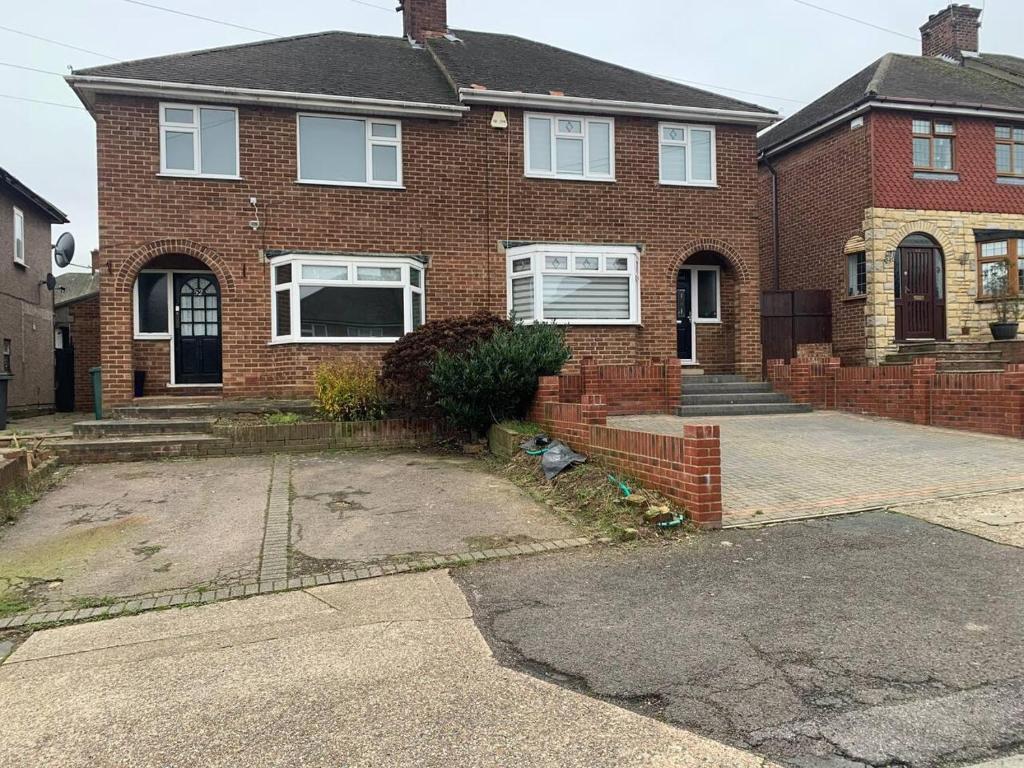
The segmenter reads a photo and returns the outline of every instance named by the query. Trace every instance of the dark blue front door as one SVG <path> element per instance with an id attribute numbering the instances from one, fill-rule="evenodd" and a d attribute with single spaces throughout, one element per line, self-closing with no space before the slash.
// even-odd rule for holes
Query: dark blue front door
<path id="1" fill-rule="evenodd" d="M 175 384 L 213 384 L 221 382 L 221 343 L 220 300 L 218 285 L 212 274 L 174 274 Z"/>
<path id="2" fill-rule="evenodd" d="M 677 355 L 681 361 L 693 361 L 693 341 L 691 312 L 692 308 L 691 294 L 692 286 L 692 272 L 688 269 L 679 270 L 677 281 L 676 299 Z"/>

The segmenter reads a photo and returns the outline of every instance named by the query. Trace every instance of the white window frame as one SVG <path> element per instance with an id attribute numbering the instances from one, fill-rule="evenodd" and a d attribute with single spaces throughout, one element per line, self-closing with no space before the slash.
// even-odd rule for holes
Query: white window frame
<path id="1" fill-rule="evenodd" d="M 240 162 L 239 117 L 238 108 L 213 104 L 189 104 L 162 102 L 159 105 L 160 156 L 160 175 L 164 176 L 234 180 L 240 180 Z M 201 169 L 201 149 L 202 135 L 199 110 L 203 108 L 234 112 L 235 118 L 235 174 L 217 174 L 203 173 Z M 193 134 L 194 170 L 168 169 L 166 163 L 166 135 L 168 131 Z M 191 125 L 167 122 L 164 113 L 168 109 L 192 110 L 193 120 Z"/>
<path id="2" fill-rule="evenodd" d="M 133 287 L 133 324 L 134 338 L 138 340 L 168 340 L 173 338 L 173 272 L 169 270 L 157 269 L 142 269 L 139 274 L 162 274 L 166 276 L 167 314 L 167 332 L 143 332 L 140 328 L 139 276 L 136 277 Z"/>
<path id="3" fill-rule="evenodd" d="M 717 265 L 689 265 L 681 268 L 691 271 L 691 324 L 721 324 L 722 309 L 721 302 L 721 267 Z M 716 272 L 716 315 L 712 318 L 699 318 L 699 272 Z"/>
<path id="4" fill-rule="evenodd" d="M 533 321 L 564 325 L 641 325 L 641 313 L 639 267 L 639 250 L 632 246 L 572 245 L 567 244 L 533 244 L 507 249 L 506 257 L 507 287 L 507 309 L 510 317 L 513 311 L 513 279 L 533 279 L 534 298 Z M 621 319 L 546 319 L 543 314 L 543 282 L 545 275 L 591 275 L 629 277 L 629 299 L 630 317 Z M 552 270 L 545 268 L 547 255 L 567 256 L 569 267 L 565 270 Z M 600 257 L 599 270 L 576 270 L 576 257 Z M 530 271 L 512 274 L 513 261 L 526 257 L 532 258 Z M 607 258 L 627 258 L 627 271 L 607 269 Z"/>
<path id="5" fill-rule="evenodd" d="M 413 294 L 421 295 L 419 324 L 425 323 L 426 305 L 425 289 L 426 279 L 426 265 L 415 258 L 380 258 L 368 256 L 337 256 L 294 253 L 273 258 L 270 262 L 270 290 L 271 312 L 270 344 L 300 343 L 323 344 L 391 344 L 401 337 L 302 337 L 301 329 L 300 287 L 305 286 L 342 287 L 359 287 L 371 290 L 378 288 L 404 288 L 404 333 L 410 333 L 416 325 L 413 315 Z M 313 266 L 348 267 L 347 277 L 343 280 L 302 279 L 302 265 Z M 358 267 L 401 268 L 401 279 L 397 281 L 359 281 L 357 271 Z M 290 334 L 277 336 L 277 292 L 289 292 Z M 277 285 L 276 268 L 286 264 L 291 265 L 291 282 Z M 410 274 L 412 270 L 420 271 L 420 287 L 412 285 Z"/>
<path id="6" fill-rule="evenodd" d="M 13 258 L 14 263 L 22 266 L 26 266 L 26 245 L 25 220 L 23 211 L 17 207 L 13 207 L 13 228 L 12 232 Z M 20 241 L 20 257 L 19 254 L 19 239 Z"/>
<path id="7" fill-rule="evenodd" d="M 524 173 L 526 177 L 578 181 L 615 182 L 616 165 L 615 160 L 615 118 L 590 116 L 577 114 L 562 114 L 531 112 L 525 112 L 523 116 L 524 144 Z M 550 171 L 530 169 L 530 121 L 532 117 L 550 120 Z M 605 124 L 609 127 L 609 146 L 610 158 L 608 174 L 594 174 L 589 171 L 590 148 L 589 141 L 589 126 L 596 123 Z M 583 146 L 583 175 L 561 173 L 557 172 L 557 138 L 566 138 L 581 139 Z M 567 134 L 558 132 L 558 120 L 581 121 L 583 130 L 581 134 Z"/>
<path id="8" fill-rule="evenodd" d="M 404 189 L 402 124 L 399 120 L 352 115 L 309 112 L 298 112 L 296 116 L 296 179 L 298 184 L 399 189 Z M 308 117 L 357 121 L 365 123 L 365 157 L 367 178 L 365 182 L 303 178 L 301 162 L 301 117 Z M 397 181 L 378 181 L 373 179 L 373 168 L 372 153 L 375 145 L 397 147 Z M 396 130 L 396 137 L 374 137 L 371 132 L 374 124 L 394 126 Z"/>
<path id="9" fill-rule="evenodd" d="M 660 122 L 658 126 L 658 146 L 659 180 L 660 184 L 666 186 L 717 187 L 717 135 L 715 126 L 709 125 Z M 694 180 L 692 171 L 693 165 L 693 156 L 691 134 L 692 130 L 709 131 L 711 138 L 711 180 Z M 686 181 L 667 180 L 664 173 L 663 150 L 664 146 L 681 146 L 686 148 Z M 684 130 L 684 139 L 680 141 L 668 140 L 664 138 L 665 128 Z"/>

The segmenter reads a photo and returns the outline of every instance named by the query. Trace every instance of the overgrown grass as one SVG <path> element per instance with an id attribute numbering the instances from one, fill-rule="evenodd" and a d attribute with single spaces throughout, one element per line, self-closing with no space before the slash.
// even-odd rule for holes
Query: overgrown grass
<path id="1" fill-rule="evenodd" d="M 27 612 L 31 610 L 34 604 L 26 598 L 20 594 L 8 592 L 9 593 L 0 593 L 0 617 L 12 615 Z"/>
<path id="2" fill-rule="evenodd" d="M 25 480 L 5 490 L 0 493 L 0 526 L 14 522 L 26 508 L 36 501 L 41 495 L 59 482 L 67 472 L 63 469 L 55 470 L 42 469 L 31 475 Z M 3 532 L 0 527 L 0 538 Z"/>
<path id="3" fill-rule="evenodd" d="M 303 416 L 297 413 L 291 412 L 274 412 L 265 415 L 265 423 L 272 425 L 289 425 L 298 423 L 305 420 Z"/>

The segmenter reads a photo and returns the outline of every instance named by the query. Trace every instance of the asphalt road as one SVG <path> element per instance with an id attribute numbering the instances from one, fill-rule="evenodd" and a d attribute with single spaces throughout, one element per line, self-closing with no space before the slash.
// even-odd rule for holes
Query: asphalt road
<path id="1" fill-rule="evenodd" d="M 695 537 L 687 543 L 618 550 L 601 549 L 484 564 L 455 572 L 482 631 L 501 663 L 800 768 L 851 768 L 862 766 L 928 768 L 966 764 L 1024 751 L 1024 551 L 894 514 L 879 513 Z"/>

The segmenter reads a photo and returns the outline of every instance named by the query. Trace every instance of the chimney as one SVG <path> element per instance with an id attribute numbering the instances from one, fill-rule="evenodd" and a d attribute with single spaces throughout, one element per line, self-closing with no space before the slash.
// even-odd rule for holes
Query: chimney
<path id="1" fill-rule="evenodd" d="M 406 37 L 419 42 L 423 42 L 428 38 L 441 36 L 448 33 L 447 12 L 447 0 L 400 0 L 400 9 L 403 13 L 404 33 Z"/>
<path id="2" fill-rule="evenodd" d="M 963 52 L 977 53 L 979 49 L 979 34 L 981 10 L 965 4 L 951 4 L 946 9 L 930 16 L 928 21 L 921 27 L 922 55 L 926 57 L 940 56 L 961 59 Z"/>

